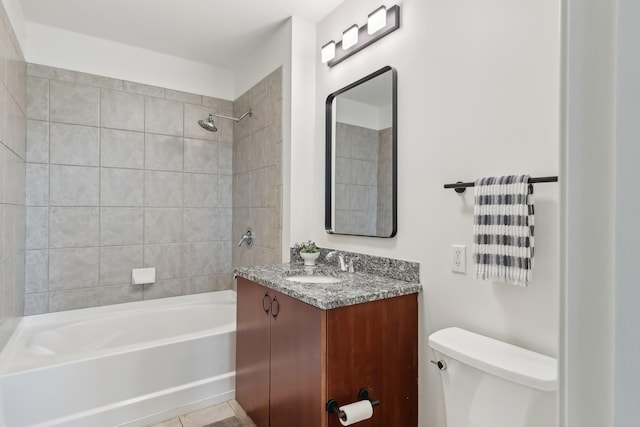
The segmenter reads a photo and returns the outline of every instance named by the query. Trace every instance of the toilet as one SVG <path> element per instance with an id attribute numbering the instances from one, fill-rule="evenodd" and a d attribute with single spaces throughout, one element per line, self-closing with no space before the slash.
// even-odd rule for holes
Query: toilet
<path id="1" fill-rule="evenodd" d="M 440 370 L 444 395 L 447 423 L 447 427 L 551 427 L 556 426 L 557 359 L 455 327 L 450 327 L 433 333 L 429 338 L 429 345 L 434 351 L 436 358 L 433 362 Z"/>

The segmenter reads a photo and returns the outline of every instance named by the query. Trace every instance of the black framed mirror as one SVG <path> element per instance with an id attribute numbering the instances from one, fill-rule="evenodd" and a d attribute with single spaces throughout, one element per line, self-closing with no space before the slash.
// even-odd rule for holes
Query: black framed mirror
<path id="1" fill-rule="evenodd" d="M 325 101 L 326 123 L 325 228 L 328 233 L 389 238 L 395 236 L 397 229 L 397 71 L 390 66 L 386 66 L 329 95 Z"/>

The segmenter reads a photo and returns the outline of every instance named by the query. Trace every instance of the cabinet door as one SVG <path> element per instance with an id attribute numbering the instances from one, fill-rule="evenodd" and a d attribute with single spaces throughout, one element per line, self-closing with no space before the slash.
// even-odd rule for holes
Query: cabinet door
<path id="1" fill-rule="evenodd" d="M 326 415 L 324 406 L 326 401 L 325 375 L 326 359 L 326 340 L 325 333 L 327 312 L 277 292 L 275 292 L 272 300 L 271 335 L 271 427 L 324 427 L 326 423 Z"/>
<path id="2" fill-rule="evenodd" d="M 374 408 L 373 418 L 356 424 L 363 427 L 416 427 L 418 412 L 417 390 L 418 364 L 418 341 L 417 294 L 412 294 L 377 301 L 337 308 L 329 311 L 327 315 L 327 383 L 329 397 L 337 400 L 340 405 L 356 401 L 359 389 L 365 388 L 370 391 L 370 397 L 380 401 L 380 405 Z M 329 427 L 339 427 L 340 423 L 336 415 L 329 415 Z"/>
<path id="3" fill-rule="evenodd" d="M 269 427 L 270 340 L 270 317 L 269 307 L 271 299 L 270 291 L 262 286 L 243 278 L 238 278 L 237 287 L 237 322 L 236 345 L 236 399 L 258 427 Z"/>

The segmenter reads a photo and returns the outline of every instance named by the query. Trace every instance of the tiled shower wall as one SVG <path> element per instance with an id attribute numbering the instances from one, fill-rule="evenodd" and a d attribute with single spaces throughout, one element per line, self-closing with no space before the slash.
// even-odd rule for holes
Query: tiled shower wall
<path id="1" fill-rule="evenodd" d="M 378 179 L 379 131 L 359 126 L 342 123 L 336 123 L 336 139 L 341 142 L 336 146 L 335 201 L 335 221 L 334 230 L 339 233 L 370 235 L 375 235 L 377 230 Z"/>
<path id="2" fill-rule="evenodd" d="M 377 190 L 377 214 L 376 231 L 378 236 L 390 236 L 393 230 L 393 201 L 392 178 L 393 169 L 392 165 L 393 141 L 392 128 L 387 128 L 378 131 L 379 149 L 378 153 Z"/>
<path id="3" fill-rule="evenodd" d="M 236 125 L 234 137 L 233 194 L 233 267 L 240 266 L 280 263 L 282 259 L 281 251 L 282 227 L 282 69 L 278 68 L 238 98 L 233 105 L 234 113 L 237 117 L 251 108 L 254 114 Z M 249 248 L 244 244 L 239 248 L 237 242 L 249 227 L 255 235 L 254 246 Z"/>
<path id="4" fill-rule="evenodd" d="M 23 313 L 25 254 L 25 116 L 26 104 L 25 81 L 25 62 L 14 33 L 2 4 L 0 2 L 0 350 L 3 347 Z"/>
<path id="5" fill-rule="evenodd" d="M 232 102 L 130 82 L 32 64 L 27 64 L 27 147 L 26 151 L 27 213 L 25 315 L 232 288 L 232 163 L 233 121 L 217 121 L 218 133 L 207 132 L 198 126 L 197 120 L 206 118 L 209 112 L 232 116 Z M 156 284 L 131 286 L 131 270 L 137 267 L 156 267 Z"/>

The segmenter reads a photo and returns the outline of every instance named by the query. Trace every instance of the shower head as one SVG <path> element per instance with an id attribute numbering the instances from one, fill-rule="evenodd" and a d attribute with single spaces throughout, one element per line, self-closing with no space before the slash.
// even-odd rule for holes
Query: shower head
<path id="1" fill-rule="evenodd" d="M 213 116 L 217 117 L 232 120 L 236 122 L 239 122 L 247 116 L 252 116 L 252 110 L 250 109 L 238 118 L 232 117 L 216 114 L 210 113 L 207 120 L 199 120 L 198 123 L 201 127 L 208 131 L 212 132 L 216 132 L 217 128 L 213 121 Z"/>
<path id="2" fill-rule="evenodd" d="M 213 121 L 213 114 L 209 114 L 209 116 L 207 120 L 199 120 L 198 123 L 202 128 L 206 130 L 211 132 L 215 132 L 217 131 L 217 127 L 215 125 Z"/>

